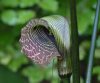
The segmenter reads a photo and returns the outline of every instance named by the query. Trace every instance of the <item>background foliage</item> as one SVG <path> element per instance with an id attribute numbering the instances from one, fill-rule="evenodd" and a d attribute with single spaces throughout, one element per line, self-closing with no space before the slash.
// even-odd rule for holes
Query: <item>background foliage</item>
<path id="1" fill-rule="evenodd" d="M 58 14 L 63 16 L 67 18 L 70 24 L 69 4 L 69 0 L 0 0 L 0 83 L 43 83 L 57 83 L 60 81 L 58 77 L 56 67 L 56 63 L 53 67 L 53 71 L 52 70 L 52 62 L 46 69 L 42 68 L 42 69 L 39 67 L 35 65 L 24 56 L 20 51 L 19 41 L 20 35 L 20 31 L 21 29 L 25 24 L 27 22 L 31 19 L 33 18 L 47 16 L 47 15 Z M 92 31 L 93 23 L 95 14 L 96 4 L 96 0 L 77 0 L 77 9 L 78 25 L 79 33 L 80 51 L 80 60 L 81 66 L 80 64 L 81 74 L 81 83 L 84 83 L 85 79 L 86 70 L 87 66 L 88 54 L 90 46 L 90 42 Z M 100 83 L 100 21 L 99 23 L 99 27 L 97 35 L 96 47 L 94 60 L 93 75 L 92 83 Z M 53 76 L 52 77 L 52 72 L 53 72 Z"/>

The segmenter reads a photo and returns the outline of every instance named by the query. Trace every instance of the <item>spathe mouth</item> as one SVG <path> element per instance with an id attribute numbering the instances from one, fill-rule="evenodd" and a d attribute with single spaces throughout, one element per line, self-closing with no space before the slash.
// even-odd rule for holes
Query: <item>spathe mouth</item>
<path id="1" fill-rule="evenodd" d="M 55 40 L 54 36 L 50 33 L 50 31 L 43 26 L 39 25 L 41 26 L 36 26 L 32 28 L 28 27 L 24 27 L 21 33 L 21 35 L 20 42 L 23 53 L 27 55 L 27 57 L 28 57 L 33 61 L 38 64 L 39 64 L 43 65 L 48 64 L 52 57 L 56 56 L 60 56 L 60 55 L 57 49 L 55 44 Z"/>
<path id="2" fill-rule="evenodd" d="M 67 21 L 64 17 L 57 15 L 51 15 L 53 16 L 49 16 L 38 19 L 34 19 L 30 20 L 24 28 L 22 28 L 20 42 L 23 53 L 27 55 L 27 57 L 28 57 L 33 61 L 38 64 L 43 65 L 48 64 L 53 57 L 62 56 L 60 55 L 64 56 L 68 53 L 67 52 L 70 48 L 70 32 L 69 25 Z M 53 36 L 52 34 L 53 32 Z M 52 31 L 49 31 L 50 30 Z"/>

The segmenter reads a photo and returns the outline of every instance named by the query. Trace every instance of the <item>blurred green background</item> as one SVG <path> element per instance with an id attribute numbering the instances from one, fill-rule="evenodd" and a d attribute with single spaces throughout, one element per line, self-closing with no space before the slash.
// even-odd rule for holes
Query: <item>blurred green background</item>
<path id="1" fill-rule="evenodd" d="M 24 56 L 20 51 L 20 47 L 19 43 L 20 33 L 22 27 L 25 26 L 26 22 L 33 18 L 42 17 L 44 16 L 56 14 L 61 15 L 67 18 L 70 24 L 70 11 L 69 2 L 71 0 L 0 0 L 0 83 L 60 83 L 60 80 L 57 74 L 56 63 L 55 63 L 54 67 L 52 61 L 51 64 L 46 68 L 42 68 L 35 65 Z M 95 15 L 96 3 L 97 0 L 77 0 L 77 15 L 78 21 L 79 37 L 79 41 L 80 45 L 79 49 L 80 53 L 80 59 L 81 83 L 84 83 L 85 79 L 87 64 L 88 57 L 89 53 L 91 37 L 93 27 L 93 23 Z M 92 79 L 92 83 L 100 83 L 100 20 L 99 22 L 99 27 L 97 35 L 96 47 L 94 61 L 93 74 Z"/>

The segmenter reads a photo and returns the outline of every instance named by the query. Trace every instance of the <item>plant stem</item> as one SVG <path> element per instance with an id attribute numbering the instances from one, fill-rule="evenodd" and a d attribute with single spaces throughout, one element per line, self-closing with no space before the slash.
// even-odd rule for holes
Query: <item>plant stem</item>
<path id="1" fill-rule="evenodd" d="M 60 78 L 61 78 L 61 82 L 64 83 L 70 83 L 70 79 L 72 71 L 71 62 L 70 64 L 71 61 L 69 60 L 71 60 L 69 55 L 67 55 L 67 58 L 62 57 L 64 58 L 60 57 L 58 57 L 58 67 L 57 65 L 58 69 L 58 73 Z"/>
<path id="2" fill-rule="evenodd" d="M 70 78 L 69 77 L 67 78 L 62 79 L 62 83 L 70 83 Z"/>
<path id="3" fill-rule="evenodd" d="M 80 83 L 80 71 L 79 62 L 80 64 L 79 59 L 79 47 L 78 34 L 77 22 L 76 9 L 76 0 L 70 0 L 70 7 L 71 21 L 71 49 L 72 63 L 72 69 L 73 79 L 73 83 Z"/>
<path id="4" fill-rule="evenodd" d="M 94 23 L 93 29 L 94 27 L 93 32 L 91 42 L 91 46 L 89 55 L 89 59 L 87 71 L 86 82 L 87 83 L 91 83 L 91 79 L 93 66 L 93 59 L 95 51 L 95 46 L 96 40 L 97 30 L 99 18 L 99 14 L 100 6 L 100 0 L 98 0 L 96 11 Z"/>

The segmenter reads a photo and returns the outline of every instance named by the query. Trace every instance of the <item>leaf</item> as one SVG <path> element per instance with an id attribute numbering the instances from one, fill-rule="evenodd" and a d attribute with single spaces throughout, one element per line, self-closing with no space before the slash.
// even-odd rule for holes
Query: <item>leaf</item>
<path id="1" fill-rule="evenodd" d="M 25 23 L 30 19 L 34 17 L 35 17 L 35 12 L 33 11 L 28 11 L 30 10 L 26 11 L 22 10 L 24 11 L 18 11 L 17 16 L 18 14 L 18 18 L 17 23 L 20 24 L 24 24 Z"/>
<path id="2" fill-rule="evenodd" d="M 21 74 L 15 73 L 13 72 L 9 70 L 9 69 L 2 65 L 0 65 L 0 83 L 27 83 L 29 82 L 25 79 L 23 79 L 25 78 L 20 75 Z"/>
<path id="3" fill-rule="evenodd" d="M 34 17 L 35 17 L 35 12 L 33 11 L 28 11 L 30 10 L 26 11 L 28 10 L 24 11 L 25 10 L 20 11 L 8 10 L 3 12 L 2 11 L 1 17 L 2 21 L 7 24 L 9 25 L 13 25 L 14 27 L 14 25 L 23 24 L 29 20 L 30 19 Z M 27 12 L 27 13 L 26 14 L 26 12 Z"/>
<path id="4" fill-rule="evenodd" d="M 79 30 L 79 34 L 88 33 L 87 31 L 88 27 L 90 30 L 90 27 L 88 26 L 92 25 L 94 18 L 94 12 L 86 9 L 82 9 L 82 12 L 81 9 L 78 13 L 78 24 Z"/>
<path id="5" fill-rule="evenodd" d="M 1 0 L 0 2 L 2 6 L 7 7 L 17 7 L 19 3 L 19 0 Z"/>
<path id="6" fill-rule="evenodd" d="M 40 68 L 31 66 L 26 68 L 25 68 L 22 73 L 26 76 L 30 78 L 29 79 L 30 83 L 37 83 L 43 79 L 45 75 L 45 72 L 43 68 L 42 68 L 40 72 Z"/>
<path id="7" fill-rule="evenodd" d="M 12 57 L 11 58 L 11 60 L 9 64 L 7 65 L 9 69 L 10 69 L 15 72 L 15 70 L 16 72 L 18 68 L 23 64 L 27 64 L 28 62 L 27 58 L 23 56 L 19 50 L 14 49 L 14 47 L 10 46 L 9 45 L 6 49 L 8 53 L 8 56 Z M 4 59 L 5 59 L 5 58 L 4 57 Z"/>
<path id="8" fill-rule="evenodd" d="M 15 11 L 11 10 L 9 10 L 2 12 L 1 17 L 1 18 L 3 22 L 8 24 L 11 25 L 15 25 L 17 21 L 17 16 Z"/>
<path id="9" fill-rule="evenodd" d="M 8 55 L 4 56 L 6 55 L 0 55 L 3 57 L 0 57 L 0 63 L 4 65 L 8 65 L 10 62 L 12 58 L 13 57 L 9 56 L 9 53 Z"/>
<path id="10" fill-rule="evenodd" d="M 1 25 L 0 30 L 0 48 L 3 48 L 1 47 L 6 48 L 4 47 L 12 43 L 14 39 L 13 32 L 12 33 L 12 28 L 8 26 L 4 26 L 3 28 Z M 8 28 L 5 28 L 6 27 Z"/>
<path id="11" fill-rule="evenodd" d="M 100 49 L 96 49 L 95 52 L 95 56 L 94 57 L 98 59 L 100 59 Z"/>
<path id="12" fill-rule="evenodd" d="M 18 70 L 18 67 L 19 69 L 22 64 L 27 64 L 28 62 L 27 58 L 22 55 L 20 51 L 15 49 L 13 46 L 10 45 L 6 46 L 4 49 L 3 47 L 0 53 L 0 63 L 7 66 L 8 68 L 15 72 L 16 71 Z"/>
<path id="13" fill-rule="evenodd" d="M 57 12 L 58 14 L 63 16 L 66 17 L 70 17 L 70 15 L 68 14 L 70 14 L 69 1 L 67 0 L 68 1 L 64 0 L 58 0 L 58 8 Z M 66 3 L 65 4 L 65 2 L 66 2 Z"/>
<path id="14" fill-rule="evenodd" d="M 13 56 L 11 62 L 10 60 L 10 64 L 8 64 L 8 66 L 11 70 L 15 72 L 16 70 L 17 72 L 18 68 L 20 68 L 22 64 L 27 64 L 28 62 L 27 58 L 22 55 L 21 54 L 16 52 L 17 53 Z"/>
<path id="15" fill-rule="evenodd" d="M 95 10 L 93 10 L 93 5 L 95 5 L 96 1 L 95 0 L 91 0 L 91 2 L 87 0 L 83 0 L 79 2 L 77 6 L 77 12 L 78 22 L 79 34 L 83 34 L 87 33 L 88 34 L 90 30 L 92 30 L 90 26 L 94 26 L 93 25 L 95 14 Z"/>
<path id="16" fill-rule="evenodd" d="M 34 4 L 39 0 L 35 1 L 37 0 L 29 0 L 31 1 L 27 0 L 20 0 L 20 3 L 19 4 L 21 8 L 34 6 Z"/>
<path id="17" fill-rule="evenodd" d="M 55 0 L 43 0 L 38 3 L 38 4 L 43 10 L 50 11 L 54 12 L 57 11 L 58 7 L 58 2 Z"/>
<path id="18" fill-rule="evenodd" d="M 97 66 L 93 68 L 93 74 L 100 74 L 100 66 Z"/>

